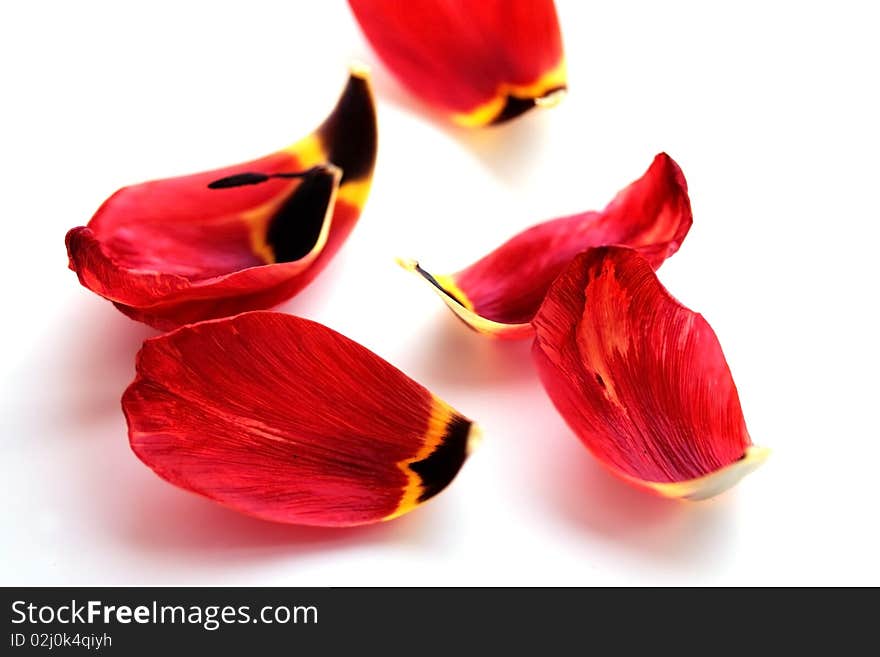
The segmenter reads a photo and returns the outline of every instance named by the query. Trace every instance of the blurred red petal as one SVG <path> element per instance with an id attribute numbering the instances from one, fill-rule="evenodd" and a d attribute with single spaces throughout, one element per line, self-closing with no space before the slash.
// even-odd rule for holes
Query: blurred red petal
<path id="1" fill-rule="evenodd" d="M 626 480 L 665 496 L 698 499 L 712 496 L 733 485 L 766 458 L 767 450 L 751 446 L 736 388 L 715 333 L 702 316 L 682 306 L 661 286 L 648 261 L 630 248 L 593 248 L 575 259 L 553 285 L 534 320 L 536 338 L 532 352 L 546 390 L 566 422 L 601 463 Z"/>
<path id="2" fill-rule="evenodd" d="M 351 8 L 369 42 L 382 60 L 404 85 L 426 102 L 462 125 L 479 126 L 509 120 L 539 104 L 548 105 L 558 101 L 566 87 L 565 61 L 555 6 L 551 0 L 348 0 Z"/>
<path id="3" fill-rule="evenodd" d="M 245 513 L 277 522 L 332 526 L 356 525 L 391 519 L 409 511 L 444 489 L 456 475 L 473 445 L 476 427 L 451 407 L 369 350 L 320 324 L 281 313 L 262 311 L 190 325 L 146 341 L 137 359 L 137 377 L 123 395 L 122 404 L 128 422 L 131 447 L 141 460 L 167 481 Z"/>
<path id="4" fill-rule="evenodd" d="M 500 337 L 518 338 L 532 335 L 530 324 L 551 284 L 577 254 L 594 246 L 620 245 L 635 248 L 656 268 L 679 249 L 693 222 L 686 181 L 680 168 L 667 154 L 661 153 L 655 157 L 645 174 L 620 192 L 602 212 L 590 211 L 541 223 L 520 233 L 474 264 L 452 275 L 432 275 L 413 261 L 403 261 L 402 265 L 419 273 L 431 283 L 453 312 L 475 330 Z"/>
<path id="5" fill-rule="evenodd" d="M 376 125 L 372 94 L 364 72 L 355 71 L 329 118 L 312 134 L 288 148 L 261 159 L 208 172 L 138 184 L 119 190 L 102 205 L 87 226 L 72 229 L 65 238 L 71 266 L 84 286 L 110 300 L 128 316 L 166 330 L 186 323 L 270 307 L 292 297 L 323 269 L 353 229 L 368 194 L 376 152 Z"/>

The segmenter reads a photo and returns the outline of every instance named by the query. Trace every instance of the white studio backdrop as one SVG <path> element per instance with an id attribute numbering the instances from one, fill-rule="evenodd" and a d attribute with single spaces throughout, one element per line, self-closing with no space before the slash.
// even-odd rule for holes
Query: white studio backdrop
<path id="1" fill-rule="evenodd" d="M 875 2 L 744 2 L 726 7 L 704 2 L 558 2 L 570 71 L 570 95 L 561 105 L 493 130 L 467 132 L 439 124 L 388 75 L 362 39 L 344 2 L 7 2 L 0 10 L 0 173 L 4 227 L 0 475 L 0 584 L 504 585 L 509 584 L 880 584 L 878 518 L 878 262 L 878 23 Z M 133 377 L 135 352 L 153 330 L 131 321 L 81 286 L 67 269 L 63 238 L 120 185 L 226 165 L 270 152 L 309 132 L 332 107 L 352 58 L 372 65 L 379 104 L 380 150 L 373 191 L 359 225 L 342 252 L 311 287 L 279 309 L 323 322 L 376 351 L 482 425 L 485 440 L 447 491 L 426 506 L 392 523 L 346 531 L 279 526 L 242 516 L 164 483 L 136 459 L 129 449 L 118 397 Z M 600 208 L 665 149 L 682 167 L 689 183 L 696 222 L 682 248 L 658 273 L 665 286 L 714 325 L 733 371 L 753 440 L 775 451 L 765 466 L 722 497 L 696 506 L 655 499 L 627 487 L 603 472 L 554 411 L 532 370 L 528 343 L 494 343 L 463 328 L 425 286 L 395 266 L 394 256 L 418 257 L 433 271 L 455 271 L 526 226 L 554 216 Z"/>

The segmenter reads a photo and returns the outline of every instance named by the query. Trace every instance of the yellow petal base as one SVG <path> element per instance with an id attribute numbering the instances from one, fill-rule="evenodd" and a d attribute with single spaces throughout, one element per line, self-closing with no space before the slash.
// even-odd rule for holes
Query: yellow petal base
<path id="1" fill-rule="evenodd" d="M 411 466 L 427 458 L 440 447 L 446 438 L 449 425 L 456 415 L 455 411 L 447 404 L 435 396 L 432 396 L 432 408 L 422 446 L 414 456 L 399 462 L 397 467 L 407 476 L 407 482 L 397 507 L 393 512 L 381 519 L 385 521 L 392 520 L 412 510 L 423 503 L 419 499 L 424 489 L 424 483 L 418 473 L 413 470 Z M 471 422 L 467 439 L 465 454 L 467 458 L 482 441 L 482 433 L 477 424 Z"/>
<path id="2" fill-rule="evenodd" d="M 556 106 L 565 96 L 566 74 L 566 62 L 563 57 L 556 66 L 544 74 L 534 83 L 522 85 L 510 84 L 500 85 L 494 97 L 488 101 L 467 112 L 452 114 L 452 122 L 464 127 L 479 127 L 491 124 L 501 113 L 510 97 L 522 99 L 533 99 L 538 107 L 547 108 Z"/>
<path id="3" fill-rule="evenodd" d="M 705 476 L 679 482 L 649 482 L 618 473 L 624 478 L 640 486 L 645 487 L 664 497 L 693 501 L 704 500 L 716 496 L 734 486 L 743 478 L 759 467 L 768 457 L 771 451 L 768 447 L 749 446 L 741 459 L 717 471 Z"/>
<path id="4" fill-rule="evenodd" d="M 417 260 L 397 258 L 397 263 L 406 270 L 417 274 L 420 278 L 428 283 L 454 314 L 473 330 L 489 336 L 501 338 L 519 338 L 529 336 L 532 332 L 531 324 L 507 324 L 488 319 L 478 314 L 469 298 L 458 286 L 450 275 L 434 275 L 421 268 Z"/>

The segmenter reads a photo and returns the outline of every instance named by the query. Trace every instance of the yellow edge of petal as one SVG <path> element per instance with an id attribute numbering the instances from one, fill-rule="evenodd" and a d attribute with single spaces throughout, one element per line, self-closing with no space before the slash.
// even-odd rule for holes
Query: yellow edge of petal
<path id="1" fill-rule="evenodd" d="M 382 518 L 382 521 L 392 520 L 412 510 L 423 503 L 418 500 L 423 491 L 423 485 L 420 477 L 410 466 L 429 457 L 442 443 L 450 423 L 457 414 L 447 403 L 432 394 L 432 405 L 427 428 L 424 435 L 424 442 L 418 451 L 413 457 L 405 459 L 397 463 L 398 468 L 406 475 L 407 481 L 402 495 L 397 507 L 393 512 Z M 481 440 L 482 433 L 475 423 L 471 423 L 466 448 L 466 455 L 471 454 Z"/>
<path id="2" fill-rule="evenodd" d="M 367 198 L 369 194 L 372 182 L 372 176 L 364 179 L 356 180 L 344 183 L 339 189 L 338 200 L 351 204 L 362 210 L 366 203 Z"/>
<path id="3" fill-rule="evenodd" d="M 668 483 L 650 482 L 622 475 L 626 479 L 647 487 L 662 496 L 670 498 L 692 501 L 698 501 L 711 498 L 727 490 L 735 485 L 743 478 L 758 468 L 768 457 L 771 452 L 769 448 L 754 446 L 749 446 L 741 459 L 717 471 L 705 476 L 685 481 Z"/>
<path id="4" fill-rule="evenodd" d="M 297 158 L 300 167 L 306 169 L 326 162 L 327 160 L 325 148 L 319 136 L 313 133 L 282 150 Z"/>
<path id="5" fill-rule="evenodd" d="M 324 164 L 329 164 L 327 150 L 317 131 L 310 134 L 282 150 L 297 158 L 300 167 L 305 169 Z M 339 188 L 337 199 L 353 205 L 362 210 L 366 203 L 372 185 L 372 174 L 364 178 L 348 181 Z M 362 79 L 367 83 L 371 105 L 375 105 L 373 97 L 370 74 L 370 68 L 365 64 L 355 61 L 349 65 L 350 76 Z"/>
<path id="6" fill-rule="evenodd" d="M 530 84 L 520 85 L 504 83 L 499 86 L 494 96 L 488 101 L 467 112 L 453 113 L 451 118 L 454 123 L 464 127 L 478 127 L 490 124 L 501 112 L 510 96 L 521 98 L 534 98 L 537 106 L 547 108 L 556 106 L 565 96 L 565 90 L 558 88 L 566 86 L 567 74 L 566 60 L 563 56 L 556 66 L 542 75 L 538 80 Z"/>
<path id="7" fill-rule="evenodd" d="M 307 168 L 325 163 L 327 159 L 327 152 L 319 136 L 316 131 L 299 140 L 282 150 L 296 157 L 303 168 Z M 371 104 L 375 106 L 374 96 L 372 90 L 370 68 L 365 64 L 355 61 L 349 65 L 349 76 L 364 80 L 367 84 Z"/>
<path id="8" fill-rule="evenodd" d="M 436 286 L 419 271 L 424 271 L 416 260 L 398 258 L 397 262 L 402 268 L 415 274 L 422 280 L 426 282 L 444 302 L 450 310 L 470 327 L 480 333 L 495 337 L 516 337 L 528 334 L 531 330 L 530 324 L 508 324 L 488 319 L 475 312 L 473 304 L 467 296 L 449 275 L 430 275 L 437 282 Z"/>
<path id="9" fill-rule="evenodd" d="M 351 76 L 362 79 L 369 82 L 371 77 L 371 69 L 369 65 L 364 62 L 357 60 L 352 60 L 349 65 L 349 72 Z"/>

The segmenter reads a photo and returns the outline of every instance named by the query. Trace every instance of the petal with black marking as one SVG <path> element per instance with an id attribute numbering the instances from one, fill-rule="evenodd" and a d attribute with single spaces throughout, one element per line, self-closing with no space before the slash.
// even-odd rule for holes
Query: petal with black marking
<path id="1" fill-rule="evenodd" d="M 608 245 L 620 245 L 635 248 L 656 268 L 679 249 L 693 222 L 686 180 L 680 168 L 666 153 L 657 155 L 644 175 L 624 189 L 601 211 L 590 211 L 544 222 L 521 232 L 481 259 L 457 273 L 449 275 L 432 274 L 414 260 L 400 260 L 403 267 L 418 274 L 429 283 L 453 312 L 471 328 L 485 334 L 507 338 L 520 338 L 532 335 L 531 321 L 553 282 L 576 255 L 592 247 Z"/>
<path id="2" fill-rule="evenodd" d="M 520 115 L 536 106 L 551 106 L 559 102 L 567 88 L 565 59 L 554 0 L 459 0 L 452 2 L 441 0 L 349 0 L 349 4 L 367 39 L 388 68 L 418 97 L 460 125 L 474 127 L 502 123 Z"/>
<path id="3" fill-rule="evenodd" d="M 476 426 L 445 402 L 364 347 L 320 324 L 285 314 L 257 310 L 234 317 L 197 323 L 146 341 L 137 359 L 137 377 L 122 396 L 131 446 L 140 459 L 165 480 L 244 513 L 279 522 L 331 526 L 357 525 L 392 519 L 410 511 L 444 490 L 457 474 L 476 441 Z"/>
<path id="4" fill-rule="evenodd" d="M 371 183 L 377 144 L 376 119 L 372 94 L 366 71 L 355 69 L 333 111 L 315 132 L 286 149 L 253 161 L 208 172 L 138 184 L 121 189 L 105 201 L 87 225 L 70 230 L 66 239 L 70 265 L 84 286 L 106 298 L 131 317 L 163 329 L 276 305 L 297 293 L 322 270 L 348 237 L 364 206 Z"/>

